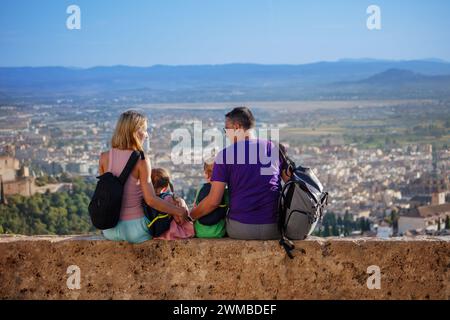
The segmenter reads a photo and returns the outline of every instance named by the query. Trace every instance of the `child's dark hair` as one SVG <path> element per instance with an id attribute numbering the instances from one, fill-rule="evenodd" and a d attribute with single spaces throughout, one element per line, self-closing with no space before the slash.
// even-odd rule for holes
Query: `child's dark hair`
<path id="1" fill-rule="evenodd" d="M 155 191 L 157 189 L 162 189 L 168 187 L 173 194 L 174 191 L 173 184 L 172 184 L 169 172 L 166 169 L 162 168 L 154 168 L 156 169 L 152 169 L 151 176 L 152 183 L 154 187 Z"/>

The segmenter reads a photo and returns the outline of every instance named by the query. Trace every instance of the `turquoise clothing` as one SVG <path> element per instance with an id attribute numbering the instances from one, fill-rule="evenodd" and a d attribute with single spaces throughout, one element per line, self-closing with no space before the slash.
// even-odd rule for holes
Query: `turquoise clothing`
<path id="1" fill-rule="evenodd" d="M 140 243 L 152 239 L 146 224 L 145 217 L 141 217 L 143 218 L 128 220 L 120 220 L 114 228 L 103 230 L 103 234 L 106 239 L 114 241 L 127 241 L 131 243 Z"/>

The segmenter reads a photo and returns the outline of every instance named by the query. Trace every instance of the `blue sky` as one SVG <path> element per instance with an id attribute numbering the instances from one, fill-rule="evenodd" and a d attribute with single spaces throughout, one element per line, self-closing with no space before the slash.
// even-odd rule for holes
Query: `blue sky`
<path id="1" fill-rule="evenodd" d="M 296 64 L 345 58 L 411 59 L 438 58 L 450 61 L 450 1 L 446 0 L 370 0 L 314 0 L 124 0 L 1 0 L 0 5 L 0 66 L 63 66 L 86 67 L 101 65 L 117 65 L 148 66 L 156 64 L 184 65 L 189 64 L 217 64 L 239 62 L 248 62 L 270 64 Z M 366 9 L 371 3 L 381 7 L 382 30 L 370 31 L 366 28 Z M 67 30 L 66 25 L 66 7 L 76 3 L 81 9 L 81 30 Z"/>

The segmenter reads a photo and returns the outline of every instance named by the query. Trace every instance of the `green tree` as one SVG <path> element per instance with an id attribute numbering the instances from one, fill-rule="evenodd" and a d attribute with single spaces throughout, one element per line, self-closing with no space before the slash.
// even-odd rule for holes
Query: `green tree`
<path id="1" fill-rule="evenodd" d="M 60 192 L 52 194 L 48 192 L 44 194 L 36 194 L 30 197 L 25 197 L 18 195 L 8 196 L 8 205 L 0 205 L 0 233 L 29 234 L 29 235 L 40 234 L 69 234 L 94 232 L 95 230 L 91 224 L 87 207 L 95 187 L 95 182 L 89 182 L 83 178 L 75 178 L 73 182 L 75 189 L 71 192 Z"/>
<path id="2" fill-rule="evenodd" d="M 353 230 L 353 225 L 354 225 L 352 216 L 347 210 L 344 215 L 344 222 L 343 220 L 344 228 L 344 236 L 346 236 L 350 235 L 352 230 Z"/>

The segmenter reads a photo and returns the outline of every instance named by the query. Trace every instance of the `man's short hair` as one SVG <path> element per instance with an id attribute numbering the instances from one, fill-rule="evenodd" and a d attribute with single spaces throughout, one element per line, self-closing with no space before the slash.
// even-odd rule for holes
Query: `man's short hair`
<path id="1" fill-rule="evenodd" d="M 234 123 L 236 123 L 240 125 L 246 130 L 251 129 L 255 127 L 255 119 L 252 113 L 249 108 L 245 107 L 237 107 L 225 115 L 226 117 Z"/>

